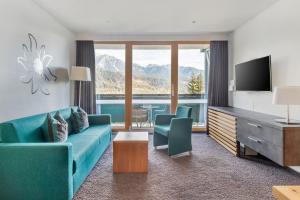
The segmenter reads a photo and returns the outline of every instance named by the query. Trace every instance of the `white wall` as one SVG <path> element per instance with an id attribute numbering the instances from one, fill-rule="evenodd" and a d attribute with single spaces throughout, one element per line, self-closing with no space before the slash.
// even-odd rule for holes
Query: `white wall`
<path id="1" fill-rule="evenodd" d="M 299 13 L 300 4 L 300 0 L 280 0 L 257 16 L 233 32 L 232 38 L 233 46 L 233 61 L 234 65 L 252 59 L 268 55 L 272 55 L 272 76 L 273 86 L 290 85 L 300 85 L 300 11 Z M 233 95 L 233 106 L 265 113 L 285 116 L 286 110 L 284 106 L 272 105 L 272 92 L 235 92 Z M 291 117 L 300 120 L 300 106 L 292 106 Z"/>
<path id="2" fill-rule="evenodd" d="M 74 40 L 74 35 L 60 24 L 50 15 L 30 0 L 0 0 L 0 28 L 1 26 L 0 36 L 1 40 L 0 45 L 0 122 L 43 112 L 46 112 L 65 107 L 70 106 L 70 86 L 68 81 L 63 81 L 47 83 L 47 86 L 50 91 L 49 97 L 38 92 L 32 95 L 30 89 L 30 85 L 24 84 L 20 81 L 19 77 L 25 73 L 22 66 L 17 63 L 17 57 L 23 55 L 21 45 L 28 42 L 27 32 L 34 34 L 38 41 L 38 45 L 45 44 L 47 53 L 53 56 L 53 60 L 50 66 L 61 67 L 67 69 L 73 64 L 75 43 Z"/>

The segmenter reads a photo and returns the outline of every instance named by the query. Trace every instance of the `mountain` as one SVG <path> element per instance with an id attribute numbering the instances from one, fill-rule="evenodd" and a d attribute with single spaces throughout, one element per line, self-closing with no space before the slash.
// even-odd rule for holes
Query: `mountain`
<path id="1" fill-rule="evenodd" d="M 120 72 L 124 71 L 124 67 L 123 67 L 125 64 L 122 60 L 118 59 L 115 57 L 107 55 L 98 55 L 100 56 L 96 56 L 96 67 L 98 67 L 108 71 L 117 72 L 119 71 Z"/>
<path id="2" fill-rule="evenodd" d="M 138 65 L 140 64 L 133 63 L 132 74 L 133 72 L 133 93 L 153 93 L 158 94 L 165 93 L 169 93 L 170 89 L 170 81 L 171 65 L 163 65 L 151 64 L 144 66 Z M 113 94 L 120 94 L 124 93 L 125 87 L 125 63 L 121 60 L 113 56 L 107 55 L 96 55 L 96 82 L 97 92 L 104 94 L 106 93 Z M 192 76 L 200 73 L 204 75 L 204 71 L 193 67 L 183 66 L 179 66 L 179 84 L 180 92 L 187 92 L 185 88 L 188 82 Z"/>

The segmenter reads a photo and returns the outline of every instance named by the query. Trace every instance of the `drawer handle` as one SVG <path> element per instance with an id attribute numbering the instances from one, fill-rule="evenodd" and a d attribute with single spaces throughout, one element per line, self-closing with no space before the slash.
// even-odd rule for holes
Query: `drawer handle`
<path id="1" fill-rule="evenodd" d="M 261 125 L 254 124 L 252 123 L 248 123 L 248 125 L 258 128 L 261 128 Z"/>
<path id="2" fill-rule="evenodd" d="M 257 143 L 263 143 L 263 140 L 257 139 L 250 136 L 249 135 L 248 139 Z"/>

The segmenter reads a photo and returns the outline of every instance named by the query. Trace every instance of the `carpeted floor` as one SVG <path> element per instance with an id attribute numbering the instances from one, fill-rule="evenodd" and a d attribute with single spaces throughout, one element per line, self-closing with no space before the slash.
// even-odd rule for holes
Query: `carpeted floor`
<path id="1" fill-rule="evenodd" d="M 176 158 L 170 158 L 166 153 L 166 149 L 162 150 L 155 150 L 152 146 L 152 135 L 150 135 L 149 152 L 149 170 L 148 174 L 112 174 L 112 149 L 110 147 L 99 161 L 74 198 L 76 200 L 89 200 L 93 199 L 98 200 L 111 199 L 134 200 L 138 199 L 161 200 L 172 200 L 179 199 L 190 200 L 194 199 L 205 200 L 216 200 L 220 199 L 235 200 L 253 200 L 272 199 L 271 188 L 273 185 L 300 184 L 300 176 L 292 171 L 277 166 L 236 157 L 210 138 L 203 134 L 194 134 L 192 138 L 193 144 L 192 156 L 187 156 Z"/>

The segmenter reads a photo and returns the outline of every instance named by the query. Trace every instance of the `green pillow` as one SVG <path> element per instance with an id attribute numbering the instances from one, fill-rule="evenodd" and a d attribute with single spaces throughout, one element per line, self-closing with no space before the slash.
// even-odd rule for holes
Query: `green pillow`
<path id="1" fill-rule="evenodd" d="M 48 142 L 64 142 L 67 140 L 68 134 L 68 125 L 66 121 L 60 116 L 58 118 L 59 113 L 57 114 L 56 112 L 56 117 L 60 120 L 58 120 L 53 117 L 48 113 L 44 123 L 42 127 L 45 140 Z"/>
<path id="2" fill-rule="evenodd" d="M 77 109 L 79 110 L 75 111 L 72 109 L 71 119 L 72 129 L 74 132 L 75 133 L 79 133 L 88 128 L 89 127 L 88 116 L 88 115 L 83 109 L 79 108 Z"/>

